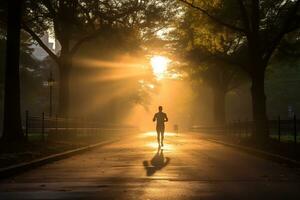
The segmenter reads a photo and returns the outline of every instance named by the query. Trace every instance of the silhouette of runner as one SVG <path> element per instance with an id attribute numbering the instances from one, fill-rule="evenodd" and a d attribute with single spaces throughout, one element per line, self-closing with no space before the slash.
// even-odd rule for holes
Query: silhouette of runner
<path id="1" fill-rule="evenodd" d="M 158 147 L 158 149 L 156 153 L 153 158 L 149 161 L 146 160 L 142 162 L 146 170 L 147 174 L 147 176 L 152 176 L 156 171 L 160 170 L 168 165 L 170 161 L 170 158 L 168 157 L 164 157 L 163 151 L 164 150 Z"/>
<path id="2" fill-rule="evenodd" d="M 158 108 L 159 112 L 156 113 L 153 118 L 153 122 L 157 121 L 156 122 L 156 126 L 157 136 L 158 145 L 161 146 L 159 145 L 163 146 L 164 134 L 165 128 L 165 124 L 163 123 L 168 122 L 168 118 L 166 113 L 162 112 L 163 108 L 164 107 L 160 106 Z"/>

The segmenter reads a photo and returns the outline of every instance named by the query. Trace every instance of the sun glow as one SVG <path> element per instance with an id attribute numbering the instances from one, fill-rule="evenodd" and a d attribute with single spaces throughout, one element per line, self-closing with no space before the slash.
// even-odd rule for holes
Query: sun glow
<path id="1" fill-rule="evenodd" d="M 152 57 L 150 62 L 151 62 L 152 69 L 154 74 L 158 79 L 162 79 L 164 76 L 167 70 L 168 65 L 170 61 L 169 59 L 163 56 L 160 56 L 156 55 Z"/>

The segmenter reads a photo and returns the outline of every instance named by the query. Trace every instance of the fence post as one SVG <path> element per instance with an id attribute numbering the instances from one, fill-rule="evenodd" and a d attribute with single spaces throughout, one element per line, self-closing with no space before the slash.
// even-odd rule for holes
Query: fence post
<path id="1" fill-rule="evenodd" d="M 225 125 L 225 131 L 224 133 L 227 137 L 229 134 L 229 123 L 227 121 Z M 97 127 L 99 127 L 98 125 Z"/>
<path id="2" fill-rule="evenodd" d="M 235 135 L 235 130 L 234 123 L 234 119 L 231 123 L 231 134 L 233 138 Z"/>
<path id="3" fill-rule="evenodd" d="M 81 119 L 80 128 L 80 132 L 81 136 L 84 136 L 85 135 L 84 128 L 84 118 L 82 115 Z"/>
<path id="4" fill-rule="evenodd" d="M 76 118 L 74 122 L 75 125 L 74 125 L 76 129 L 76 136 L 78 137 L 79 136 L 79 132 L 80 128 L 79 130 L 80 123 L 79 118 Z"/>
<path id="5" fill-rule="evenodd" d="M 65 119 L 66 134 L 67 133 L 69 132 L 69 120 L 66 116 Z"/>
<path id="6" fill-rule="evenodd" d="M 248 119 L 246 117 L 245 124 L 245 135 L 247 139 L 248 136 Z"/>
<path id="7" fill-rule="evenodd" d="M 232 122 L 235 124 L 233 124 L 234 130 L 234 137 L 237 137 L 238 133 L 238 130 L 237 121 Z"/>
<path id="8" fill-rule="evenodd" d="M 45 141 L 45 129 L 44 125 L 46 124 L 44 124 L 45 118 L 45 114 L 43 111 L 42 116 L 42 140 Z"/>
<path id="9" fill-rule="evenodd" d="M 56 113 L 55 120 L 55 131 L 57 135 L 58 133 L 58 117 Z"/>
<path id="10" fill-rule="evenodd" d="M 253 127 L 253 119 L 251 119 L 249 123 L 249 130 L 250 128 L 249 133 L 250 137 L 253 137 L 253 130 L 254 132 Z"/>
<path id="11" fill-rule="evenodd" d="M 29 112 L 30 111 L 26 110 L 26 114 L 25 118 L 26 116 L 25 121 L 25 136 L 27 142 L 28 140 L 28 136 L 29 122 Z"/>
<path id="12" fill-rule="evenodd" d="M 280 143 L 281 140 L 281 123 L 280 114 L 278 117 L 278 139 Z"/>
<path id="13" fill-rule="evenodd" d="M 231 130 L 231 135 L 233 139 L 235 136 L 235 130 L 234 121 L 232 121 L 230 125 L 231 127 L 230 126 Z"/>
<path id="14" fill-rule="evenodd" d="M 242 126 L 240 118 L 238 121 L 238 129 L 239 133 L 238 131 L 238 137 L 241 138 L 242 136 Z"/>
<path id="15" fill-rule="evenodd" d="M 296 125 L 297 121 L 296 115 L 294 115 L 294 142 L 296 146 L 297 142 L 297 123 Z"/>
<path id="16" fill-rule="evenodd" d="M 86 126 L 86 119 L 87 118 L 83 117 L 83 128 L 82 132 L 83 130 L 83 135 L 86 136 L 87 135 Z"/>

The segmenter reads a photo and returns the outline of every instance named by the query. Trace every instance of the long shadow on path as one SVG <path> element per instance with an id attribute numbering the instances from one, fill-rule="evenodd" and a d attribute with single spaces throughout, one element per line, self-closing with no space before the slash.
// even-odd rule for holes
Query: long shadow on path
<path id="1" fill-rule="evenodd" d="M 170 160 L 170 158 L 168 157 L 164 157 L 163 150 L 164 149 L 158 148 L 157 152 L 156 153 L 153 158 L 152 158 L 150 162 L 146 160 L 142 162 L 144 163 L 143 164 L 147 174 L 147 176 L 151 176 L 155 174 L 153 173 L 156 173 L 156 171 L 160 170 L 169 164 Z"/>

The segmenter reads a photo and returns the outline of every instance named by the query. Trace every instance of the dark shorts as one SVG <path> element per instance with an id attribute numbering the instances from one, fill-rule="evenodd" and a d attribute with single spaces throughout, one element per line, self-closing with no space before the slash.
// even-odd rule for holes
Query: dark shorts
<path id="1" fill-rule="evenodd" d="M 156 126 L 156 129 L 157 133 L 164 133 L 165 129 L 165 126 Z"/>

